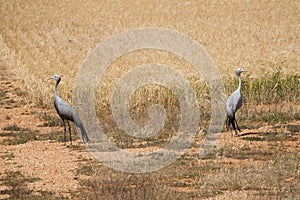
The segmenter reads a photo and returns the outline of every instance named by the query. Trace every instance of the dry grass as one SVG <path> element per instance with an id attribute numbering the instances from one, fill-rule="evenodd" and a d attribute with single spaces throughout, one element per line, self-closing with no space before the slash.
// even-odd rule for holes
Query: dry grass
<path id="1" fill-rule="evenodd" d="M 125 3 L 117 1 L 61 1 L 57 2 L 28 0 L 23 2 L 15 1 L 4 1 L 0 2 L 1 54 L 1 80 L 5 80 L 6 74 L 13 68 L 19 77 L 25 80 L 28 93 L 14 92 L 26 100 L 22 103 L 31 102 L 42 107 L 52 108 L 52 97 L 53 83 L 46 80 L 54 74 L 64 75 L 59 90 L 60 95 L 70 102 L 72 97 L 73 84 L 79 68 L 89 52 L 104 40 L 124 31 L 142 27 L 162 27 L 176 30 L 187 35 L 204 46 L 215 62 L 222 75 L 227 95 L 236 88 L 237 82 L 234 72 L 238 65 L 250 71 L 243 75 L 243 91 L 245 103 L 238 115 L 242 128 L 251 128 L 258 127 L 264 123 L 281 125 L 289 121 L 300 119 L 299 103 L 300 99 L 299 40 L 299 1 L 214 1 L 139 1 L 131 0 Z M 272 149 L 265 151 L 249 148 L 235 149 L 231 146 L 225 146 L 215 151 L 222 158 L 200 161 L 196 155 L 186 155 L 168 167 L 156 173 L 135 175 L 118 172 L 96 164 L 79 169 L 78 173 L 92 175 L 91 179 L 83 183 L 83 190 L 81 194 L 73 194 L 78 198 L 98 199 L 100 195 L 110 199 L 176 199 L 195 199 L 210 197 L 234 191 L 250 191 L 250 196 L 255 195 L 268 198 L 299 198 L 299 153 L 289 152 L 283 148 L 279 152 Z M 194 68 L 184 60 L 169 52 L 150 50 L 142 50 L 124 55 L 109 66 L 101 78 L 97 92 L 97 115 L 109 137 L 122 148 L 152 146 L 163 146 L 177 130 L 179 120 L 178 116 L 179 110 L 178 102 L 171 90 L 156 86 L 141 87 L 132 95 L 130 111 L 135 121 L 142 125 L 149 121 L 147 113 L 152 104 L 163 104 L 167 111 L 167 121 L 163 133 L 146 140 L 139 140 L 125 135 L 119 130 L 113 119 L 110 108 L 112 92 L 120 78 L 135 66 L 147 63 L 158 63 L 170 66 L 181 73 L 190 83 L 195 92 L 199 102 L 201 118 L 206 121 L 199 126 L 205 132 L 210 115 L 210 100 L 207 88 Z M 276 146 L 275 142 L 283 143 L 296 137 L 300 130 L 296 130 L 291 138 L 282 131 L 273 135 L 261 135 L 255 138 L 251 136 L 243 138 L 248 143 L 266 142 L 272 146 Z M 4 91 L 0 91 L 0 106 L 14 105 Z M 47 121 L 46 127 L 58 125 L 58 119 L 47 114 L 40 116 Z M 226 163 L 224 159 L 234 159 L 242 163 L 237 167 Z M 8 130 L 12 133 L 25 130 Z M 251 164 L 242 161 L 251 159 Z"/>
<path id="2" fill-rule="evenodd" d="M 14 145 L 23 144 L 29 141 L 36 140 L 36 134 L 35 132 L 30 130 L 31 129 L 23 128 L 22 128 L 14 124 L 3 128 L 4 132 L 1 132 L 0 135 L 1 136 L 5 138 L 1 143 L 5 145 Z"/>
<path id="3" fill-rule="evenodd" d="M 37 199 L 47 199 L 51 200 L 60 199 L 68 199 L 61 196 L 54 196 L 56 195 L 50 192 L 40 191 L 40 195 L 35 194 L 35 192 L 28 187 L 28 183 L 32 183 L 41 179 L 33 177 L 28 177 L 24 176 L 21 172 L 17 171 L 13 172 L 13 171 L 10 172 L 6 172 L 5 177 L 4 177 L 0 179 L 1 183 L 1 186 L 7 187 L 7 189 L 5 190 L 1 190 L 1 195 L 8 195 L 8 199 Z"/>
<path id="4" fill-rule="evenodd" d="M 228 148 L 225 154 L 217 159 L 204 161 L 199 162 L 196 157 L 192 157 L 184 156 L 171 165 L 157 172 L 153 172 L 148 174 L 131 174 L 115 171 L 106 167 L 95 164 L 81 168 L 78 172 L 92 175 L 90 179 L 82 183 L 83 186 L 80 195 L 73 197 L 93 199 L 178 199 L 203 199 L 209 197 L 215 197 L 229 192 L 238 191 L 250 192 L 248 198 L 253 198 L 257 196 L 261 198 L 276 198 L 293 199 L 300 196 L 298 180 L 299 174 L 299 166 L 298 159 L 300 158 L 298 152 L 290 153 L 282 153 L 271 151 L 269 156 L 263 157 L 254 150 L 249 149 L 244 151 L 244 156 L 257 157 L 262 158 L 264 162 L 260 159 L 255 159 L 250 162 L 244 157 L 234 157 L 239 160 L 241 165 L 237 166 L 225 160 L 232 157 Z M 237 156 L 234 152 L 232 155 Z M 242 162 L 245 158 L 246 162 Z"/>

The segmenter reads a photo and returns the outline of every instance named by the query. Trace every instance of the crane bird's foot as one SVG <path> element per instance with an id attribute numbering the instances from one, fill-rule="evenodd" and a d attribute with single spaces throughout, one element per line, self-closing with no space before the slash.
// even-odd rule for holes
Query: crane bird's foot
<path id="1" fill-rule="evenodd" d="M 234 130 L 234 134 L 233 135 L 234 137 L 238 137 L 239 135 L 239 131 L 235 129 Z"/>
<path id="2" fill-rule="evenodd" d="M 89 139 L 85 138 L 84 140 L 83 138 L 83 143 L 86 144 L 87 144 L 91 141 Z"/>

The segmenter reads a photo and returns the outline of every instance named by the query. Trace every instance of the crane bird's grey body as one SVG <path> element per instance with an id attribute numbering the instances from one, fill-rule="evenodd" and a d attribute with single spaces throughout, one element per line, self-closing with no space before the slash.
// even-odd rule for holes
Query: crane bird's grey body
<path id="1" fill-rule="evenodd" d="M 66 126 L 65 121 L 66 119 L 69 127 L 70 141 L 70 142 L 72 145 L 71 128 L 69 122 L 70 121 L 74 122 L 77 128 L 78 127 L 79 128 L 82 135 L 83 142 L 85 143 L 89 141 L 89 139 L 83 125 L 72 106 L 60 98 L 57 94 L 57 87 L 61 79 L 62 78 L 58 75 L 55 75 L 52 77 L 56 82 L 54 89 L 54 107 L 58 114 L 61 118 L 63 122 L 64 128 L 64 142 L 66 145 Z"/>
<path id="2" fill-rule="evenodd" d="M 242 72 L 246 72 L 242 68 L 238 68 L 236 71 L 236 75 L 238 76 L 239 82 L 238 88 L 230 95 L 227 101 L 226 108 L 226 112 L 227 116 L 226 123 L 227 128 L 230 127 L 231 124 L 235 132 L 235 136 L 237 134 L 237 130 L 240 131 L 240 129 L 237 122 L 235 118 L 235 114 L 237 110 L 241 108 L 242 104 L 242 98 L 241 89 L 242 83 L 241 78 L 240 76 Z"/>

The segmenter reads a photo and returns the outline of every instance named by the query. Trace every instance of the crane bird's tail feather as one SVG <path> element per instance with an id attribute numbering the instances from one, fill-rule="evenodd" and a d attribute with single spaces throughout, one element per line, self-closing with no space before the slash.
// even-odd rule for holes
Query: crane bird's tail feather
<path id="1" fill-rule="evenodd" d="M 83 125 L 81 121 L 77 115 L 78 114 L 74 114 L 74 122 L 77 128 L 79 128 L 82 136 L 83 142 L 86 143 L 90 141 Z"/>

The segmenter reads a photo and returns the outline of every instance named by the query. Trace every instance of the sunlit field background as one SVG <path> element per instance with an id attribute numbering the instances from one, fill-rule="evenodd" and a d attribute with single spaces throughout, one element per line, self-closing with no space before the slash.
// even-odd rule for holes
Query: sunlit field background
<path id="1" fill-rule="evenodd" d="M 59 87 L 59 96 L 72 103 L 73 85 L 78 72 L 87 55 L 103 41 L 125 31 L 143 27 L 161 27 L 175 30 L 188 36 L 204 47 L 214 61 L 222 78 L 227 96 L 236 89 L 238 82 L 235 73 L 235 68 L 242 67 L 249 72 L 242 74 L 244 105 L 237 115 L 241 129 L 256 129 L 264 125 L 280 126 L 281 130 L 286 130 L 286 123 L 300 120 L 300 68 L 299 64 L 300 46 L 300 1 L 237 1 L 123 1 L 38 1 L 34 0 L 20 1 L 13 1 L 1 1 L 0 24 L 1 31 L 0 42 L 9 51 L 10 57 L 7 65 L 20 79 L 24 80 L 27 93 L 23 95 L 24 101 L 46 109 L 52 109 L 53 82 L 46 80 L 55 74 L 62 75 L 62 81 Z M 154 173 L 134 175 L 118 172 L 98 164 L 94 164 L 78 172 L 90 175 L 90 179 L 82 183 L 82 191 L 72 197 L 95 199 L 101 199 L 100 195 L 108 199 L 154 199 L 195 198 L 212 197 L 223 194 L 227 191 L 246 191 L 252 196 L 293 198 L 300 196 L 299 146 L 290 152 L 276 148 L 278 140 L 283 142 L 292 138 L 280 135 L 279 140 L 275 133 L 263 137 L 264 142 L 270 142 L 271 147 L 261 151 L 257 148 L 250 148 L 252 141 L 240 150 L 226 145 L 215 152 L 220 158 L 214 158 L 199 162 L 196 152 L 192 151 L 167 168 Z M 119 130 L 113 119 L 110 106 L 112 93 L 119 79 L 136 66 L 148 63 L 157 63 L 166 65 L 179 72 L 190 82 L 198 100 L 201 121 L 197 138 L 198 143 L 207 130 L 210 117 L 210 97 L 205 83 L 190 63 L 169 52 L 154 50 L 142 50 L 126 54 L 111 64 L 102 76 L 96 91 L 96 104 L 97 116 L 109 138 L 122 148 L 163 147 L 176 132 L 180 118 L 180 107 L 172 91 L 156 85 L 150 85 L 139 88 L 131 97 L 130 112 L 136 123 L 143 125 L 149 122 L 148 111 L 151 106 L 158 103 L 164 105 L 168 116 L 163 132 L 154 137 L 144 140 L 128 136 Z M 235 166 L 224 163 L 222 159 L 234 159 Z M 299 134 L 299 126 L 295 132 Z"/>

